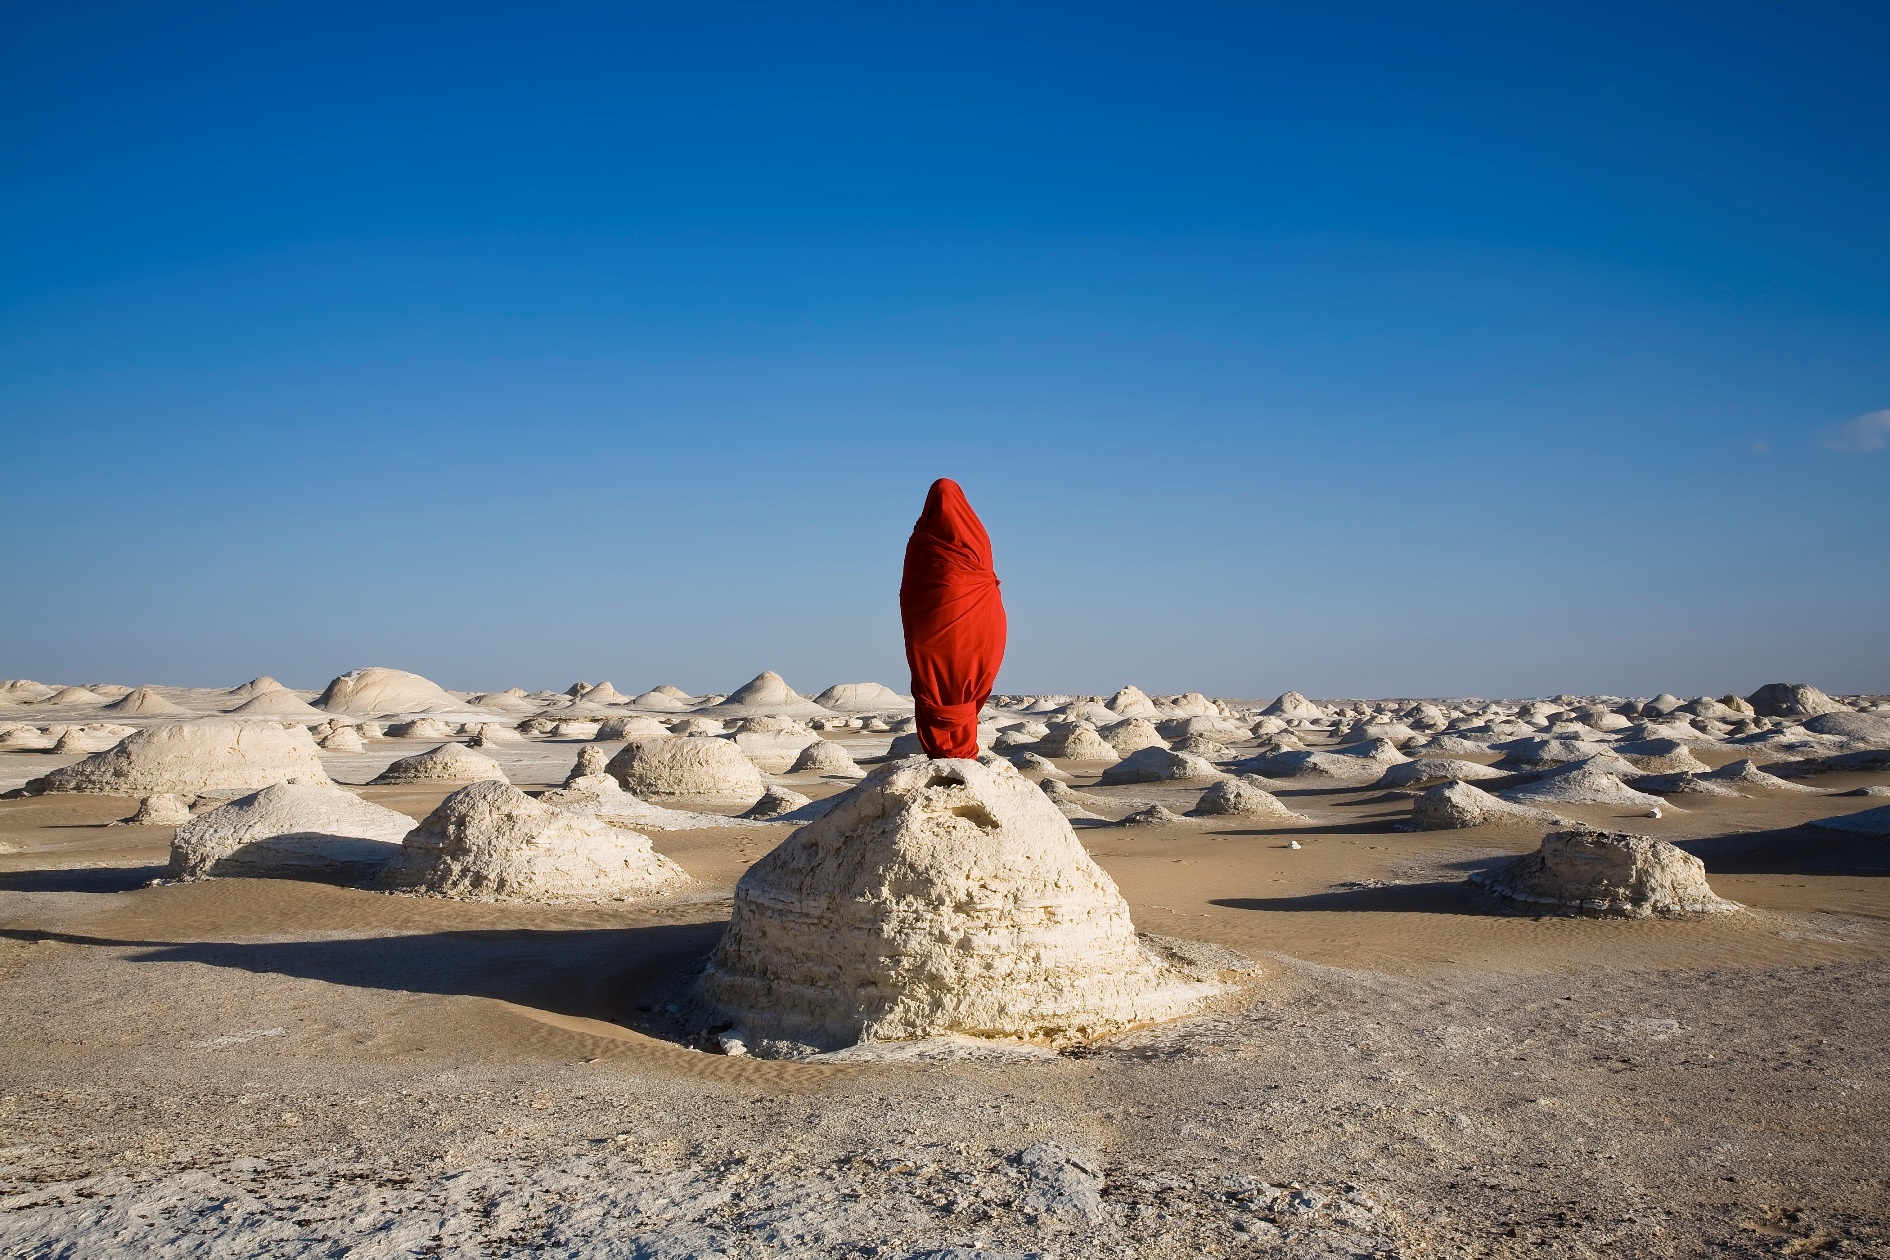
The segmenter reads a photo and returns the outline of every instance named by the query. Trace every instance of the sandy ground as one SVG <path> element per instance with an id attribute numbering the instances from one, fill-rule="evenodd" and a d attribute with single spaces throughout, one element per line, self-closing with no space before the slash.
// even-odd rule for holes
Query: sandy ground
<path id="1" fill-rule="evenodd" d="M 1256 981 L 1200 1016 L 1061 1055 L 1021 1050 L 976 1058 L 922 1046 L 900 1061 L 789 1063 L 728 1058 L 679 1045 L 668 1012 L 717 938 L 735 879 L 789 827 L 711 829 L 652 837 L 699 882 L 692 894 L 649 905 L 517 907 L 449 903 L 292 881 L 228 880 L 155 888 L 169 829 L 106 826 L 136 802 L 76 795 L 0 801 L 0 1256 L 1062 1256 L 1890 1255 L 1890 845 L 1802 826 L 1882 800 L 1788 793 L 1689 798 L 1659 821 L 1573 806 L 1559 812 L 1675 840 L 1706 859 L 1714 889 L 1749 909 L 1696 922 L 1595 922 L 1492 914 L 1463 884 L 1466 870 L 1536 846 L 1540 827 L 1401 834 L 1408 794 L 1326 788 L 1281 794 L 1312 822 L 1287 828 L 1224 820 L 1079 832 L 1149 932 L 1215 943 L 1259 960 Z M 500 755 L 521 785 L 556 782 L 579 745 L 539 742 Z M 430 743 L 388 743 L 330 766 L 351 783 Z M 424 817 L 445 786 L 362 789 L 366 798 Z M 1199 789 L 1089 787 L 1102 798 L 1189 807 Z M 70 758 L 7 752 L 0 779 L 18 782 Z M 1826 792 L 1890 779 L 1865 774 L 1815 780 Z M 788 777 L 813 796 L 842 785 Z"/>

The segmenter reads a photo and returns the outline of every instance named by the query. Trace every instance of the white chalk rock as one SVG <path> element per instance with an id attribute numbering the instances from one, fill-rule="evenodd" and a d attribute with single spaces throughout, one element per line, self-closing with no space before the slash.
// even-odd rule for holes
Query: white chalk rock
<path id="1" fill-rule="evenodd" d="M 1063 760 L 1115 762 L 1121 759 L 1115 749 L 1090 725 L 1079 723 L 1058 723 L 1052 726 L 1049 733 L 1038 743 L 1036 751 L 1047 757 Z"/>
<path id="2" fill-rule="evenodd" d="M 430 680 L 413 673 L 384 667 L 367 667 L 334 678 L 314 704 L 327 712 L 369 714 L 416 712 L 437 707 L 461 707 L 460 702 Z"/>
<path id="3" fill-rule="evenodd" d="M 1126 757 L 1145 748 L 1167 746 L 1167 741 L 1150 720 L 1137 717 L 1112 723 L 1098 730 L 1099 735 L 1119 757 Z"/>
<path id="4" fill-rule="evenodd" d="M 823 708 L 840 713 L 895 712 L 913 710 L 914 701 L 891 688 L 876 682 L 835 684 L 813 698 L 813 703 Z"/>
<path id="5" fill-rule="evenodd" d="M 232 716 L 247 717 L 321 717 L 324 711 L 315 708 L 289 690 L 278 688 L 257 693 L 230 711 Z"/>
<path id="6" fill-rule="evenodd" d="M 752 803 L 762 795 L 764 785 L 758 768 L 732 741 L 720 738 L 680 738 L 665 736 L 632 739 L 609 762 L 606 769 L 629 793 L 646 798 L 686 797 Z"/>
<path id="7" fill-rule="evenodd" d="M 541 804 L 507 783 L 485 780 L 455 791 L 421 824 L 407 834 L 395 859 L 381 872 L 378 888 L 466 900 L 538 901 L 633 899 L 670 893 L 691 882 L 678 865 L 654 851 L 647 836 L 593 816 Z"/>
<path id="8" fill-rule="evenodd" d="M 1464 782 L 1450 781 L 1431 788 L 1415 799 L 1410 824 L 1411 830 L 1440 830 L 1465 829 L 1505 820 L 1560 821 L 1546 811 L 1509 801 Z"/>
<path id="9" fill-rule="evenodd" d="M 1210 781 L 1222 777 L 1222 772 L 1212 762 L 1193 754 L 1173 751 L 1163 747 L 1149 747 L 1138 750 L 1103 771 L 1099 782 L 1103 785 L 1166 782 L 1195 782 Z"/>
<path id="10" fill-rule="evenodd" d="M 137 810 L 129 817 L 122 821 L 127 825 L 180 826 L 192 820 L 189 805 L 181 796 L 170 793 L 159 793 L 143 797 Z"/>
<path id="11" fill-rule="evenodd" d="M 845 748 L 837 742 L 821 739 L 805 747 L 790 768 L 791 773 L 815 773 L 827 776 L 862 778 L 866 774 Z"/>
<path id="12" fill-rule="evenodd" d="M 455 734 L 455 729 L 439 719 L 428 716 L 414 720 L 389 724 L 385 729 L 386 737 L 397 739 L 438 740 L 451 739 Z"/>
<path id="13" fill-rule="evenodd" d="M 829 711 L 813 701 L 796 693 L 778 673 L 765 671 L 712 707 L 717 716 L 766 713 L 799 716 L 826 716 Z"/>
<path id="14" fill-rule="evenodd" d="M 375 785 L 383 785 L 435 781 L 471 782 L 482 780 L 506 781 L 506 776 L 497 762 L 491 758 L 457 743 L 448 743 L 430 751 L 398 760 L 371 781 Z"/>
<path id="15" fill-rule="evenodd" d="M 1629 788 L 1616 774 L 1589 762 L 1575 762 L 1546 774 L 1536 781 L 1506 790 L 1501 795 L 1505 800 L 1524 805 L 1553 804 L 1557 803 L 1630 806 L 1645 809 L 1666 804 L 1661 798 Z"/>
<path id="16" fill-rule="evenodd" d="M 186 797 L 226 790 L 252 791 L 290 779 L 317 783 L 329 781 L 311 735 L 302 727 L 285 728 L 277 722 L 223 718 L 212 718 L 148 728 L 132 733 L 110 748 L 30 782 L 26 790 L 35 793 L 73 792 L 132 795 L 169 792 Z"/>
<path id="17" fill-rule="evenodd" d="M 1449 758 L 1422 758 L 1395 764 L 1388 767 L 1375 786 L 1390 788 L 1402 788 L 1441 781 L 1470 782 L 1507 777 L 1504 772 L 1479 763 Z"/>
<path id="18" fill-rule="evenodd" d="M 189 712 L 167 699 L 150 687 L 138 687 L 104 706 L 104 711 L 145 715 L 180 715 Z"/>
<path id="19" fill-rule="evenodd" d="M 1200 797 L 1193 812 L 1200 815 L 1277 819 L 1283 821 L 1306 821 L 1305 817 L 1292 811 L 1275 796 L 1249 777 L 1223 779 L 1210 786 Z"/>
<path id="20" fill-rule="evenodd" d="M 340 726 L 333 730 L 319 741 L 319 746 L 326 751 L 341 753 L 358 753 L 364 751 L 365 743 L 358 728 L 350 726 Z"/>
<path id="21" fill-rule="evenodd" d="M 398 843 L 415 825 L 409 816 L 371 803 L 331 783 L 281 783 L 227 803 L 179 826 L 171 843 L 169 876 L 189 880 L 218 876 L 294 878 L 366 878 L 398 853 Z"/>
<path id="22" fill-rule="evenodd" d="M 700 1000 L 711 1014 L 732 1024 L 754 1053 L 785 1053 L 954 1034 L 1065 1043 L 1184 1013 L 1215 988 L 1183 977 L 1151 953 L 1136 937 L 1125 901 L 1044 794 L 1004 763 L 917 758 L 881 766 L 823 816 L 802 827 L 747 872 L 737 886 L 732 921 L 700 982 Z"/>
<path id="23" fill-rule="evenodd" d="M 1538 912 L 1600 918 L 1676 917 L 1737 910 L 1741 907 L 1716 895 L 1707 883 L 1703 862 L 1666 842 L 1642 836 L 1575 827 L 1548 834 L 1538 851 L 1469 878 L 1496 895 Z"/>

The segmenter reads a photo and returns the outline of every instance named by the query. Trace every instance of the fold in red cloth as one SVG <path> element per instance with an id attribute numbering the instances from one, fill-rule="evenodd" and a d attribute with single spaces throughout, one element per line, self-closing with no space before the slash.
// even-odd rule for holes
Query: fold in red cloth
<path id="1" fill-rule="evenodd" d="M 954 480 L 935 480 L 907 546 L 900 600 L 919 740 L 931 757 L 974 759 L 977 755 L 977 717 L 992 692 L 1005 650 L 1007 625 L 987 532 Z"/>

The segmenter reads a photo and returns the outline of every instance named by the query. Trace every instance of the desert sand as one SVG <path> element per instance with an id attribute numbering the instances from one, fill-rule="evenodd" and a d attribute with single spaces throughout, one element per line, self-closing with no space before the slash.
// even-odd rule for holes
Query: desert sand
<path id="1" fill-rule="evenodd" d="M 911 701 L 876 682 L 798 689 L 767 672 L 723 695 L 578 683 L 565 691 L 454 692 L 406 671 L 354 669 L 321 688 L 0 682 L 0 1256 L 1890 1256 L 1890 701 L 1750 683 L 1744 697 L 1335 700 L 1150 694 L 1000 696 L 984 711 L 978 788 L 961 802 L 922 759 L 892 759 Z M 856 882 L 953 950 L 992 932 L 1074 966 L 1048 895 L 991 869 L 961 911 L 915 918 L 897 882 L 848 865 L 849 822 L 872 794 L 934 792 L 925 824 L 880 837 L 888 850 L 950 865 L 981 829 L 1027 817 L 1032 863 L 1083 869 L 1072 919 L 1128 960 L 1083 984 L 1173 967 L 1189 1000 L 1149 1004 L 1143 1017 L 960 1032 L 949 1018 L 886 1020 L 885 1033 L 819 1037 L 772 1052 L 702 996 L 743 882 L 749 904 L 800 907 L 739 955 L 744 1011 L 771 999 L 759 982 L 813 935 L 778 937 L 802 917 L 833 943 L 795 983 L 895 984 L 860 950 L 877 928 L 838 892 Z M 448 875 L 379 880 L 356 862 L 171 867 L 173 836 L 221 856 L 232 846 L 291 836 L 293 852 L 398 853 L 386 810 L 406 816 L 418 845 L 468 842 Z M 450 744 L 469 779 L 386 772 Z M 742 819 L 765 791 L 809 799 L 776 821 Z M 963 957 L 928 960 L 925 983 L 950 985 Z M 503 826 L 459 824 L 475 797 Z"/>

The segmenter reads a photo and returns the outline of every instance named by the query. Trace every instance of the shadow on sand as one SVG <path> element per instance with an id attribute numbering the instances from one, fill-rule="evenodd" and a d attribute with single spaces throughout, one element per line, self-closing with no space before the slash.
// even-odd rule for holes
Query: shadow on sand
<path id="1" fill-rule="evenodd" d="M 642 1025 L 642 1016 L 678 999 L 699 971 L 726 925 L 715 922 L 606 929 L 454 931 L 352 939 L 250 942 L 167 942 L 0 928 L 0 938 L 131 950 L 135 962 L 187 963 L 315 980 L 343 986 L 420 994 L 486 997 L 565 1015 Z"/>
<path id="2" fill-rule="evenodd" d="M 1890 839 L 1809 826 L 1786 828 L 1676 841 L 1676 846 L 1703 860 L 1709 874 L 1767 874 L 1835 876 L 1848 875 L 1879 876 L 1890 875 Z"/>
<path id="3" fill-rule="evenodd" d="M 1387 913 L 1485 915 L 1490 912 L 1484 894 L 1463 880 L 1420 883 L 1336 888 L 1328 892 L 1285 897 L 1212 899 L 1210 904 L 1228 908 L 1259 911 L 1383 912 Z"/>
<path id="4" fill-rule="evenodd" d="M 164 875 L 166 869 L 162 864 L 130 867 L 93 867 L 15 870 L 0 873 L 0 891 L 39 893 L 73 892 L 94 893 L 122 893 L 140 888 Z"/>

